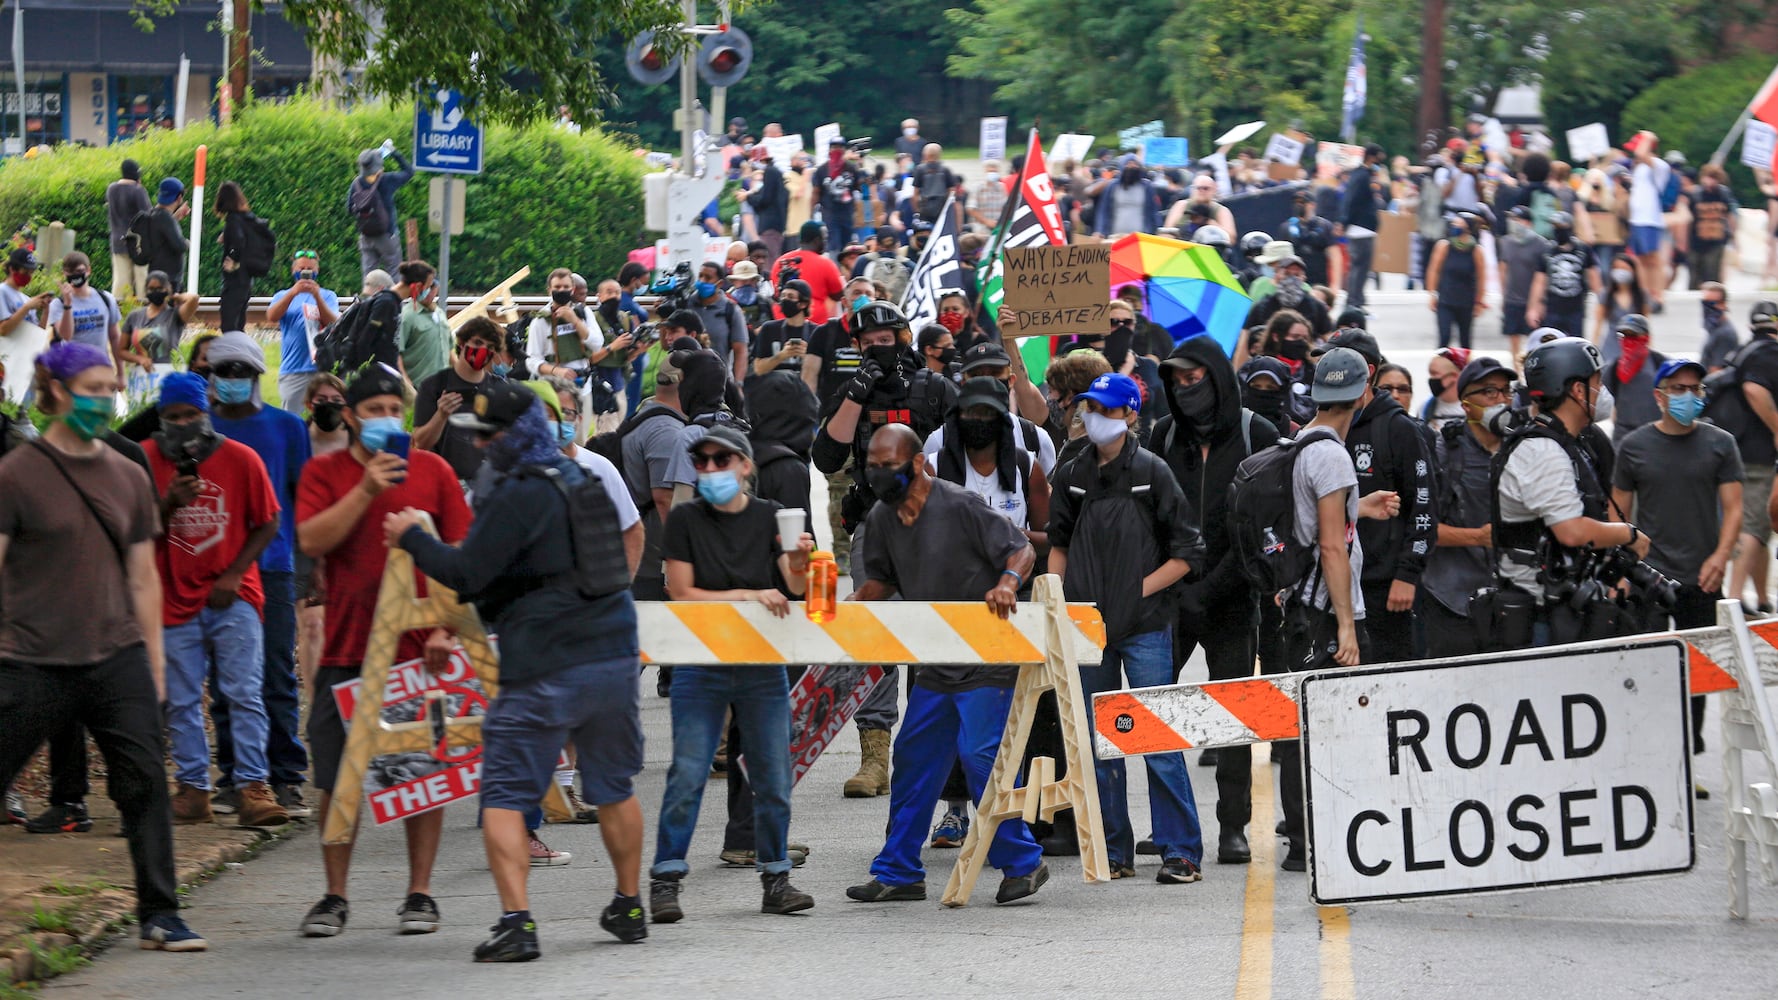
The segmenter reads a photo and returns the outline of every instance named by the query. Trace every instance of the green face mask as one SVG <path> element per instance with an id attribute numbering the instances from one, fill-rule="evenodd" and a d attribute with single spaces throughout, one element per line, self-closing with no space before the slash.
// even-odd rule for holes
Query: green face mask
<path id="1" fill-rule="evenodd" d="M 114 415 L 114 401 L 111 395 L 93 396 L 71 394 L 72 408 L 60 418 L 84 441 L 91 441 L 107 429 Z"/>

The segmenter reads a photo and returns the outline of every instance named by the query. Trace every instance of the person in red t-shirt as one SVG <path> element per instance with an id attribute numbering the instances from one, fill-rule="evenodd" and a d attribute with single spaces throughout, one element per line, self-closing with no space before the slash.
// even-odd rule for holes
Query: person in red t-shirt
<path id="1" fill-rule="evenodd" d="M 252 449 L 221 436 L 210 424 L 207 380 L 193 373 L 174 373 L 162 382 L 158 406 L 160 427 L 146 452 L 160 498 L 161 537 L 156 544 L 156 561 L 163 587 L 163 620 L 167 665 L 167 724 L 178 789 L 172 801 L 175 824 L 210 822 L 210 748 L 203 719 L 203 688 L 213 668 L 221 695 L 229 704 L 229 723 L 235 746 L 233 785 L 239 794 L 238 820 L 244 826 L 277 825 L 290 820 L 268 785 L 267 744 L 270 724 L 263 703 L 263 597 L 257 561 L 279 529 L 279 503 L 264 464 Z"/>
<path id="2" fill-rule="evenodd" d="M 803 224 L 799 233 L 800 248 L 779 257 L 771 269 L 772 288 L 784 288 L 784 271 L 788 268 L 797 271 L 795 276 L 809 285 L 812 293 L 809 304 L 809 319 L 818 325 L 827 321 L 831 311 L 837 308 L 845 281 L 834 261 L 824 255 L 824 230 L 821 223 L 812 220 Z M 774 306 L 774 318 L 783 319 L 781 315 Z"/>
<path id="3" fill-rule="evenodd" d="M 318 814 L 326 816 L 347 734 L 332 688 L 358 678 L 370 636 L 387 553 L 381 527 L 385 515 L 411 507 L 430 513 L 444 542 L 455 544 L 467 535 L 471 515 L 452 467 L 435 453 L 414 449 L 406 460 L 384 450 L 391 434 L 402 432 L 405 407 L 401 376 L 384 365 L 371 365 L 346 386 L 344 418 L 351 435 L 351 447 L 315 458 L 304 468 L 297 494 L 297 539 L 301 552 L 322 565 L 325 597 L 325 640 L 311 694 L 311 713 L 307 731 L 315 785 L 322 791 Z M 409 863 L 408 896 L 397 914 L 401 933 L 431 933 L 439 927 L 439 912 L 428 890 L 443 826 L 443 810 L 434 809 L 405 820 Z M 306 915 L 300 929 L 305 936 L 335 936 L 344 929 L 348 910 L 345 894 L 353 844 L 322 845 L 328 892 Z M 429 667 L 443 668 L 455 642 L 442 628 L 431 632 L 420 651 L 409 635 L 397 660 L 424 654 Z"/>

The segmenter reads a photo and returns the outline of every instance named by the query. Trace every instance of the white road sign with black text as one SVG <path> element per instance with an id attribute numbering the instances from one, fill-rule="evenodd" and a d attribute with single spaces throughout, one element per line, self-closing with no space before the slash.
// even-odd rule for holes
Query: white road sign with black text
<path id="1" fill-rule="evenodd" d="M 1545 887 L 1689 871 L 1694 855 L 1687 702 L 1687 652 L 1683 641 L 1664 640 L 1541 655 L 1529 651 L 1408 665 L 1326 671 L 1304 677 L 1300 699 L 1311 860 L 1311 897 L 1322 905 Z"/>

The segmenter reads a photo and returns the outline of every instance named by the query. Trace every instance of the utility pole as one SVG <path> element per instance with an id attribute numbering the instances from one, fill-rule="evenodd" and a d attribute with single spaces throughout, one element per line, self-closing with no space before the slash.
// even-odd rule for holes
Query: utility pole
<path id="1" fill-rule="evenodd" d="M 229 60 L 228 81 L 234 106 L 238 109 L 244 102 L 249 80 L 250 34 L 250 9 L 249 0 L 233 0 L 233 23 L 229 46 Z"/>
<path id="2" fill-rule="evenodd" d="M 1419 99 L 1416 120 L 1416 141 L 1420 146 L 1419 152 L 1422 157 L 1432 154 L 1433 149 L 1425 148 L 1429 139 L 1436 145 L 1433 133 L 1441 132 L 1445 125 L 1448 108 L 1445 98 L 1443 80 L 1444 68 L 1445 0 L 1426 0 L 1423 4 L 1422 52 Z"/>

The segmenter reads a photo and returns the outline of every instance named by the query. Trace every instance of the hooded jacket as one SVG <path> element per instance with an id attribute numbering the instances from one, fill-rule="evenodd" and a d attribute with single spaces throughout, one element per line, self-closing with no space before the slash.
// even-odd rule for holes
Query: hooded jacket
<path id="1" fill-rule="evenodd" d="M 1227 491 L 1241 462 L 1251 454 L 1274 444 L 1281 434 L 1268 420 L 1241 407 L 1235 372 L 1220 346 L 1209 337 L 1193 337 L 1182 342 L 1167 358 L 1204 367 L 1217 399 L 1216 417 L 1207 434 L 1200 436 L 1184 418 L 1175 400 L 1170 379 L 1163 378 L 1166 413 L 1157 422 L 1149 439 L 1151 447 L 1167 463 L 1192 510 L 1198 512 L 1206 555 L 1201 574 L 1196 574 L 1184 585 L 1181 595 L 1183 610 L 1194 615 L 1223 602 L 1252 597 L 1229 550 L 1226 509 Z"/>
<path id="2" fill-rule="evenodd" d="M 1418 586 L 1430 548 L 1435 544 L 1437 519 L 1431 456 L 1417 424 L 1389 394 L 1379 394 L 1355 418 L 1346 442 L 1356 465 L 1359 497 L 1382 489 L 1398 493 L 1401 503 L 1398 516 L 1387 520 L 1360 519 L 1357 533 L 1365 555 L 1361 583 L 1366 586 L 1384 585 L 1397 580 Z"/>

